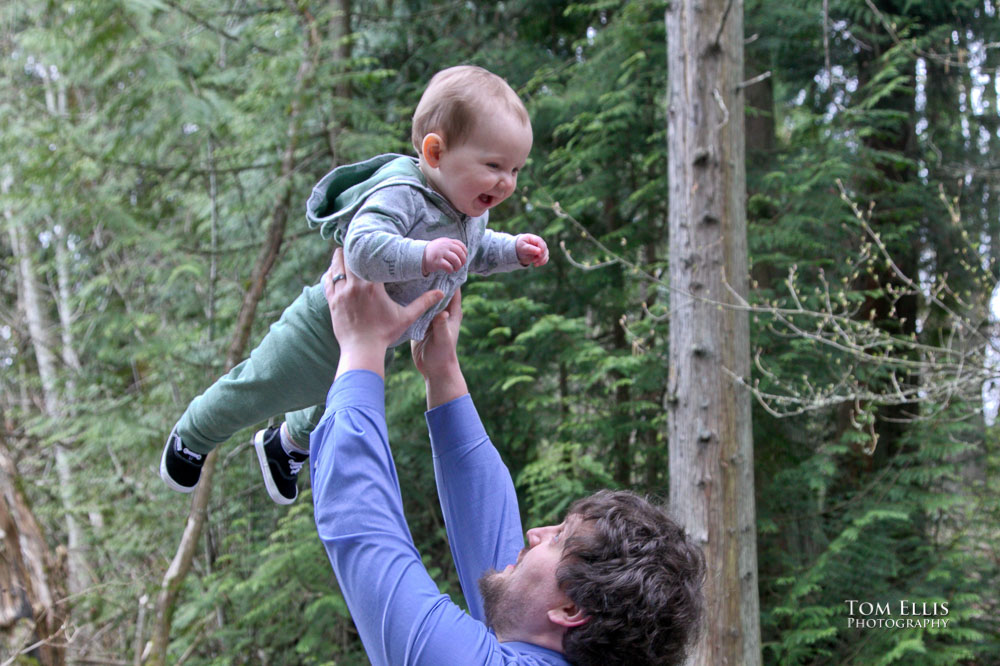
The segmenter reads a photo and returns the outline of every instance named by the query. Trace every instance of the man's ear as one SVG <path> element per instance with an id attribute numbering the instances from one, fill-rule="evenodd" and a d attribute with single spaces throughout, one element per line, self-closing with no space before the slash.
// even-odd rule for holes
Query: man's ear
<path id="1" fill-rule="evenodd" d="M 423 139 L 421 147 L 422 156 L 430 168 L 437 168 L 444 149 L 444 139 L 438 134 L 433 132 L 426 135 Z"/>
<path id="2" fill-rule="evenodd" d="M 567 628 L 575 627 L 585 624 L 590 618 L 574 603 L 567 600 L 564 604 L 548 610 L 547 614 L 550 621 L 555 624 Z"/>

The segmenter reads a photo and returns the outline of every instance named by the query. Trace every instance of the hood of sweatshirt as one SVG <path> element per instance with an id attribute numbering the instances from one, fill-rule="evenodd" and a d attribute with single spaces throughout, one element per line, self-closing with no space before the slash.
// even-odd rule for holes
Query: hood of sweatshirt
<path id="1" fill-rule="evenodd" d="M 417 188 L 438 204 L 448 205 L 445 199 L 431 189 L 419 168 L 417 158 L 395 154 L 384 154 L 361 162 L 338 167 L 325 175 L 314 187 L 306 205 L 306 216 L 310 229 L 319 228 L 323 239 L 332 238 L 340 244 L 349 222 L 371 193 L 383 187 L 403 184 Z"/>

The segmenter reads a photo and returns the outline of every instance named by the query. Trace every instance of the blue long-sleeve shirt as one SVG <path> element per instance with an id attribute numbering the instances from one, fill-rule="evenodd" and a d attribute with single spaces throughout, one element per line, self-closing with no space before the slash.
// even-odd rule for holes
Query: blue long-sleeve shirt
<path id="1" fill-rule="evenodd" d="M 501 643 L 485 625 L 477 580 L 489 567 L 499 570 L 516 561 L 523 539 L 516 497 L 509 473 L 488 437 L 468 394 L 429 411 L 426 416 L 431 438 L 437 484 L 449 540 L 470 613 L 465 612 L 437 589 L 422 563 L 405 520 L 399 485 L 386 432 L 383 379 L 369 371 L 350 371 L 337 378 L 328 395 L 326 415 L 311 436 L 311 475 L 317 528 L 371 662 L 376 665 L 471 666 L 490 665 L 567 666 L 561 653 L 520 641 Z"/>

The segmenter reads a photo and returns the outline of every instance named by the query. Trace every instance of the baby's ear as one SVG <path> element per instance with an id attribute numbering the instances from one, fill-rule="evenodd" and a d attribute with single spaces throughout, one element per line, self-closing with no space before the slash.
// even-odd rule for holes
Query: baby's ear
<path id="1" fill-rule="evenodd" d="M 438 133 L 428 133 L 424 138 L 421 146 L 423 158 L 431 168 L 437 168 L 444 148 L 444 140 Z"/>

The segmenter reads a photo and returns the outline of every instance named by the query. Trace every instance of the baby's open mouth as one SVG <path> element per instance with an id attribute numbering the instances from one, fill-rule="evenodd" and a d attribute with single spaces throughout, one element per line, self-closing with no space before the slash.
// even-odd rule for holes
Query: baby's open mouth
<path id="1" fill-rule="evenodd" d="M 494 199 L 491 195 L 481 194 L 479 197 L 480 202 L 487 206 L 491 205 Z"/>

